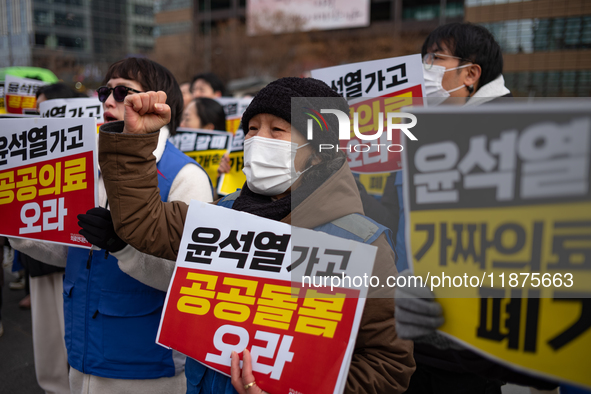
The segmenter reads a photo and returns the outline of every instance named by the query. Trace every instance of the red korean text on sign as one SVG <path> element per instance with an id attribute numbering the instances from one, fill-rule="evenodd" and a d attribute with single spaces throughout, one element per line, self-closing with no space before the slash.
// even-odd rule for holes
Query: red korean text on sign
<path id="1" fill-rule="evenodd" d="M 223 373 L 230 374 L 230 355 L 233 350 L 240 351 L 247 346 L 253 357 L 253 369 L 258 385 L 269 392 L 298 392 L 304 394 L 332 393 L 338 377 L 340 365 L 346 350 L 357 304 L 358 290 L 338 289 L 331 293 L 328 289 L 304 288 L 291 288 L 291 282 L 178 267 L 170 292 L 158 343 L 174 348 Z M 309 361 L 312 357 L 325 368 L 321 373 L 310 369 Z"/>
<path id="2" fill-rule="evenodd" d="M 402 168 L 400 146 L 392 146 L 389 151 L 388 146 L 395 144 L 400 144 L 400 129 L 393 130 L 392 140 L 387 140 L 387 113 L 401 112 L 404 107 L 421 104 L 421 86 L 419 85 L 410 88 L 350 105 L 351 131 L 351 138 L 347 140 L 340 140 L 340 149 L 347 153 L 349 166 L 354 173 L 379 173 L 397 171 Z M 358 127 L 361 134 L 375 135 L 380 125 L 380 112 L 382 115 L 383 132 L 380 138 L 376 140 L 360 140 L 353 132 L 353 121 L 354 113 L 358 113 Z M 371 145 L 380 144 L 379 148 Z M 399 119 L 393 120 L 400 123 Z M 359 145 L 367 145 L 367 147 Z"/>
<path id="3" fill-rule="evenodd" d="M 0 207 L 4 219 L 0 224 L 0 233 L 12 236 L 30 238 L 53 242 L 75 244 L 82 246 L 90 246 L 78 232 L 77 215 L 85 212 L 94 206 L 90 202 L 94 201 L 94 184 L 92 151 L 79 154 L 12 168 L 0 172 Z"/>

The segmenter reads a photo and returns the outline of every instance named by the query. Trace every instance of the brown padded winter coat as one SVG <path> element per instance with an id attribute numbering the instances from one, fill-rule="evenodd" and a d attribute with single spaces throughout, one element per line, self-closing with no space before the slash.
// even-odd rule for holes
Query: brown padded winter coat
<path id="1" fill-rule="evenodd" d="M 101 126 L 99 144 L 99 159 L 115 228 L 121 238 L 140 251 L 171 260 L 176 260 L 188 208 L 184 202 L 162 202 L 159 195 L 156 162 L 152 153 L 157 144 L 158 133 L 144 135 L 122 134 L 123 122 L 113 122 Z M 398 338 L 395 330 L 393 289 L 386 288 L 371 292 L 365 305 L 347 382 L 345 393 L 404 393 L 415 368 L 412 342 Z M 363 213 L 362 205 L 354 179 L 346 163 L 286 217 L 281 221 L 305 228 L 313 228 L 351 213 Z M 394 255 L 383 233 L 373 244 L 378 247 L 375 266 L 372 275 L 380 275 L 380 282 L 384 284 L 388 275 L 396 275 Z"/>

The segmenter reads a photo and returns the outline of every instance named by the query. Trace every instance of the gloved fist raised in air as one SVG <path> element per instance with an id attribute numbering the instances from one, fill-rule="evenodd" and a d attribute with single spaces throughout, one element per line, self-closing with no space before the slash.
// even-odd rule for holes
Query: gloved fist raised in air
<path id="1" fill-rule="evenodd" d="M 98 207 L 88 210 L 86 214 L 79 214 L 77 217 L 79 221 L 78 224 L 82 229 L 78 232 L 85 237 L 88 242 L 112 253 L 122 250 L 127 244 L 116 234 L 110 212 L 108 209 Z"/>

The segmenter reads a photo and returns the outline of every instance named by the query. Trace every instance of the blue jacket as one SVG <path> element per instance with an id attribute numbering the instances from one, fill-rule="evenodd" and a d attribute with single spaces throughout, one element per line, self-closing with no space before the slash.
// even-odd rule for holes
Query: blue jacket
<path id="1" fill-rule="evenodd" d="M 102 377 L 117 379 L 151 379 L 174 376 L 175 372 L 172 351 L 160 346 L 155 343 L 162 309 L 166 294 L 141 283 L 120 270 L 117 259 L 110 255 L 104 250 L 95 250 L 91 252 L 85 249 L 71 247 L 68 251 L 68 257 L 64 282 L 64 303 L 65 337 L 69 364 L 74 368 L 84 373 Z M 180 170 L 188 163 L 199 165 L 168 142 L 157 167 L 160 193 L 162 200 L 166 202 L 173 181 Z"/>
<path id="2" fill-rule="evenodd" d="M 382 233 L 386 232 L 388 242 L 392 248 L 391 231 L 387 227 L 383 226 L 369 218 L 359 214 L 352 214 L 331 222 L 319 226 L 313 229 L 322 232 L 339 237 L 364 243 L 369 244 L 373 243 Z M 230 378 L 207 367 L 191 358 L 187 357 L 185 368 L 185 372 L 187 379 L 187 394 L 237 394 L 236 390 L 232 386 Z M 240 190 L 221 199 L 217 205 L 229 208 L 231 209 L 235 200 L 240 193 Z M 368 234 L 361 234 L 356 230 L 357 226 L 347 226 L 347 222 L 353 224 L 359 224 L 363 222 L 365 229 L 370 229 Z M 343 224 L 342 219 L 346 219 Z"/>

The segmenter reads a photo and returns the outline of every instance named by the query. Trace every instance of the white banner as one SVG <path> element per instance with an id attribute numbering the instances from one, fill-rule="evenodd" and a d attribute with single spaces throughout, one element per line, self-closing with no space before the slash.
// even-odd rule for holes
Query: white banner
<path id="1" fill-rule="evenodd" d="M 247 35 L 271 34 L 284 33 L 297 31 L 328 30 L 370 26 L 370 0 L 364 0 L 268 0 L 248 0 L 247 5 Z"/>

